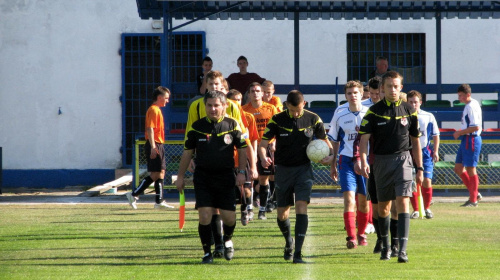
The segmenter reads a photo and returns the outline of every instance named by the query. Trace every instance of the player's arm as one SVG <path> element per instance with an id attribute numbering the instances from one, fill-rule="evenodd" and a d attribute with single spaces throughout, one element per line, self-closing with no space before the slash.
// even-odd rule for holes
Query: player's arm
<path id="1" fill-rule="evenodd" d="M 465 129 L 456 131 L 453 133 L 453 137 L 456 139 L 458 139 L 460 136 L 465 135 L 479 131 L 480 127 L 478 126 L 471 126 Z"/>
<path id="2" fill-rule="evenodd" d="M 328 157 L 333 157 L 331 158 L 331 162 L 330 169 L 331 167 L 330 174 L 331 178 L 335 181 L 339 180 L 338 179 L 337 159 L 340 143 L 339 142 L 332 141 L 331 145 L 332 147 L 332 155 Z"/>
<path id="3" fill-rule="evenodd" d="M 259 146 L 258 151 L 259 160 L 261 165 L 265 168 L 269 167 L 272 163 L 272 161 L 267 155 L 266 151 L 269 144 L 269 140 L 262 139 Z"/>
<path id="4" fill-rule="evenodd" d="M 419 137 L 409 136 L 411 137 L 412 147 L 412 152 L 413 160 L 416 165 L 415 168 L 419 167 L 423 167 L 422 158 L 422 152 Z M 423 170 L 416 170 L 416 179 L 417 185 L 421 185 L 423 181 Z"/>
<path id="5" fill-rule="evenodd" d="M 434 148 L 432 157 L 434 162 L 438 162 L 439 160 L 439 154 L 440 136 L 438 135 L 434 135 L 433 138 L 433 144 Z"/>
<path id="6" fill-rule="evenodd" d="M 361 135 L 359 146 L 361 165 L 361 175 L 367 178 L 369 177 L 370 169 L 369 165 L 367 161 L 368 153 L 368 145 L 371 134 L 366 133 Z"/>
<path id="7" fill-rule="evenodd" d="M 180 193 L 183 193 L 184 187 L 185 186 L 184 179 L 185 174 L 188 167 L 190 163 L 194 150 L 184 150 L 180 160 L 179 167 L 177 175 L 176 187 Z"/>
<path id="8" fill-rule="evenodd" d="M 155 144 L 154 137 L 154 130 L 152 127 L 148 127 L 147 129 L 146 127 L 146 133 L 148 137 L 148 140 L 150 144 L 151 148 L 150 158 L 153 159 L 155 159 L 159 152 Z"/>
<path id="9" fill-rule="evenodd" d="M 241 170 L 245 170 L 242 167 L 246 166 L 247 160 L 247 156 L 246 151 L 248 151 L 248 149 L 246 149 L 250 146 L 245 147 L 247 148 L 243 148 L 237 149 L 238 157 L 238 165 Z M 246 177 L 245 176 L 244 174 L 238 172 L 238 174 L 236 178 L 236 185 L 238 186 L 242 186 L 245 182 Z"/>

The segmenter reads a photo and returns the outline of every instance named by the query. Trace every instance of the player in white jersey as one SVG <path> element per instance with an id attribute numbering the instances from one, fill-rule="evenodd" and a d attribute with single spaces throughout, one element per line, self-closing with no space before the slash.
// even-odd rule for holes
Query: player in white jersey
<path id="1" fill-rule="evenodd" d="M 432 197 L 432 182 L 434 162 L 439 161 L 439 145 L 440 137 L 439 128 L 433 114 L 422 110 L 421 111 L 422 97 L 421 93 L 415 90 L 411 90 L 407 95 L 408 101 L 417 111 L 418 114 L 419 128 L 421 135 L 419 138 L 422 150 L 422 157 L 424 172 L 423 171 L 424 178 L 421 190 L 425 215 L 427 219 L 433 219 L 433 214 L 430 208 Z M 414 192 L 410 200 L 414 210 L 410 217 L 413 219 L 419 218 L 419 205 L 417 201 L 418 197 L 418 193 Z M 433 141 L 433 150 L 431 150 L 430 144 L 431 138 Z"/>
<path id="2" fill-rule="evenodd" d="M 458 89 L 458 97 L 459 101 L 466 104 L 462 115 L 461 124 L 461 129 L 453 133 L 453 137 L 456 139 L 461 138 L 461 144 L 457 152 L 454 171 L 458 175 L 459 175 L 469 192 L 469 200 L 464 203 L 461 207 L 477 207 L 478 203 L 482 196 L 478 193 L 479 180 L 476 168 L 481 150 L 482 138 L 481 140 L 482 122 L 482 111 L 478 101 L 472 98 L 471 97 L 471 87 L 467 84 L 461 84 Z"/>
<path id="3" fill-rule="evenodd" d="M 368 223 L 369 211 L 369 207 L 366 197 L 367 191 L 365 178 L 355 173 L 353 159 L 353 143 L 358 133 L 361 122 L 368 109 L 367 107 L 361 105 L 361 101 L 363 86 L 359 81 L 350 81 L 346 83 L 344 90 L 348 104 L 347 108 L 336 112 L 331 121 L 328 135 L 333 141 L 333 155 L 325 159 L 323 163 L 327 163 L 331 164 L 331 178 L 335 181 L 339 179 L 344 201 L 344 222 L 347 233 L 347 241 L 346 245 L 349 250 L 357 247 L 357 245 L 364 246 L 368 245 L 365 230 Z M 358 199 L 357 220 L 358 231 L 356 235 L 356 201 L 355 197 L 356 193 Z M 337 154 L 340 154 L 338 165 L 340 170 L 337 170 Z"/>
<path id="4" fill-rule="evenodd" d="M 369 107 L 381 100 L 379 85 L 381 81 L 381 77 L 376 76 L 376 77 L 370 79 L 368 83 L 368 86 L 370 94 L 370 98 L 367 99 L 362 101 L 361 104 L 364 106 Z"/>

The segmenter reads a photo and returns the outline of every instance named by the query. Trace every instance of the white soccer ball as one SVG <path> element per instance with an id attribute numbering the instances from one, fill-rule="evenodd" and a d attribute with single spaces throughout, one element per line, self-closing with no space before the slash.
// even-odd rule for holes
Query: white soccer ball
<path id="1" fill-rule="evenodd" d="M 307 147 L 306 152 L 309 159 L 314 162 L 317 163 L 324 158 L 330 154 L 330 150 L 328 144 L 323 140 L 316 139 L 316 140 L 311 141 Z"/>

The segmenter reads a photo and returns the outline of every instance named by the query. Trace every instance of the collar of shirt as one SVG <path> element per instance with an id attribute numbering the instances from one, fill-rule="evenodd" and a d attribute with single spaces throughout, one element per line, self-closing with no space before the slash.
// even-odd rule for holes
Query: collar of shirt
<path id="1" fill-rule="evenodd" d="M 209 123 L 219 123 L 226 117 L 224 116 L 223 116 L 219 119 L 216 121 L 211 120 L 208 116 L 206 118 Z"/>
<path id="2" fill-rule="evenodd" d="M 287 108 L 286 112 L 287 110 L 287 115 L 291 118 L 293 119 L 294 117 L 291 115 L 289 110 Z M 302 112 L 297 119 L 302 117 L 304 114 L 304 110 L 302 110 Z"/>
<path id="3" fill-rule="evenodd" d="M 384 104 L 386 104 L 386 106 L 391 107 L 392 105 L 396 106 L 400 106 L 402 102 L 402 101 L 400 98 L 399 100 L 395 102 L 391 102 L 389 101 L 385 98 L 382 100 L 384 100 Z"/>

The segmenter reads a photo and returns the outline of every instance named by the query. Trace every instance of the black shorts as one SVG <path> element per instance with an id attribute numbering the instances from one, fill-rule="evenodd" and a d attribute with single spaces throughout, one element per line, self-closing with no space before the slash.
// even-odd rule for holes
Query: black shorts
<path id="1" fill-rule="evenodd" d="M 273 162 L 268 168 L 264 168 L 261 164 L 260 160 L 259 160 L 257 165 L 258 173 L 261 176 L 267 176 L 274 175 L 275 173 L 275 167 Z M 269 145 L 266 151 L 266 156 L 272 158 L 272 156 L 270 152 L 270 148 Z"/>
<path id="2" fill-rule="evenodd" d="M 236 190 L 235 185 L 236 181 L 235 174 L 233 169 L 212 171 L 214 170 L 204 170 L 197 167 L 193 176 L 193 180 L 195 193 L 196 205 L 197 208 L 204 207 L 209 207 L 218 208 L 223 210 L 236 211 Z"/>
<path id="3" fill-rule="evenodd" d="M 165 153 L 163 144 L 157 143 L 155 143 L 156 146 L 158 150 L 158 154 L 155 159 L 151 159 L 150 157 L 151 153 L 151 146 L 148 140 L 146 143 L 144 149 L 144 156 L 146 157 L 147 161 L 147 168 L 148 172 L 161 172 L 162 170 L 166 170 L 166 168 Z"/>
<path id="4" fill-rule="evenodd" d="M 275 185 L 275 189 L 278 207 L 282 207 L 293 206 L 295 201 L 305 201 L 309 204 L 311 198 L 311 194 L 313 182 L 313 173 L 311 163 L 307 163 L 302 165 L 289 167 L 280 165 L 276 166 Z"/>
<path id="5" fill-rule="evenodd" d="M 376 189 L 376 185 L 374 176 L 373 165 L 370 165 L 370 172 L 369 177 L 367 183 L 367 188 L 369 196 L 369 200 L 370 200 L 372 204 L 378 204 L 377 194 Z"/>

